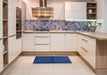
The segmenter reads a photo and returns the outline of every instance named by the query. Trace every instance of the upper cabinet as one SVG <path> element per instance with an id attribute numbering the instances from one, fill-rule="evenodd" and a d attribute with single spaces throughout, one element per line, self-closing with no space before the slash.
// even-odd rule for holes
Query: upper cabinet
<path id="1" fill-rule="evenodd" d="M 85 2 L 65 2 L 65 19 L 86 19 L 86 7 L 87 3 Z"/>
<path id="2" fill-rule="evenodd" d="M 52 19 L 57 20 L 64 20 L 64 0 L 48 0 L 47 2 L 47 6 L 50 7 L 52 7 L 54 11 L 54 18 Z"/>
<path id="3" fill-rule="evenodd" d="M 9 0 L 8 3 L 9 4 L 8 9 L 8 14 L 9 12 L 8 17 L 9 15 L 8 20 L 8 36 L 15 35 L 16 33 L 16 5 L 15 0 Z"/>
<path id="4" fill-rule="evenodd" d="M 0 0 L 0 6 L 1 4 L 0 9 L 0 38 L 2 38 L 2 11 L 1 13 L 2 9 L 2 5 L 3 7 L 2 2 L 2 0 Z"/>

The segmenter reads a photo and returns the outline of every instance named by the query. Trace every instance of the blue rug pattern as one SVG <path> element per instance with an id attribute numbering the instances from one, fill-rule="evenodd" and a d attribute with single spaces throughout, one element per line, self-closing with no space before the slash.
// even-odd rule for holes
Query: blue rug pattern
<path id="1" fill-rule="evenodd" d="M 45 64 L 52 63 L 72 63 L 69 58 L 68 56 L 36 56 L 34 61 L 33 64 L 44 64 L 47 63 Z"/>

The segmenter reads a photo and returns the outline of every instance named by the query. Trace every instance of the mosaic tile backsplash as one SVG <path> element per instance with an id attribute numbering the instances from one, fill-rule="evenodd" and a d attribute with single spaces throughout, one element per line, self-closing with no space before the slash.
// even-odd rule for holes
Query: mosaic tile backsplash
<path id="1" fill-rule="evenodd" d="M 86 31 L 86 26 L 88 23 L 88 21 L 72 21 L 58 20 L 26 20 L 25 30 L 29 30 L 38 31 L 47 31 L 56 30 L 69 31 Z"/>

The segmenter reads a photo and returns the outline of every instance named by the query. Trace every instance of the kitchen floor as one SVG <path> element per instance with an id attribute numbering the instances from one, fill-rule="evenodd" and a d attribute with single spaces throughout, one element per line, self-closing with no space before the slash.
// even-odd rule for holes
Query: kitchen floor
<path id="1" fill-rule="evenodd" d="M 69 57 L 72 62 L 72 64 L 33 64 L 33 63 L 35 56 L 20 56 L 3 74 L 4 75 L 95 75 L 93 71 L 79 58 L 81 57 L 75 56 L 69 56 Z"/>

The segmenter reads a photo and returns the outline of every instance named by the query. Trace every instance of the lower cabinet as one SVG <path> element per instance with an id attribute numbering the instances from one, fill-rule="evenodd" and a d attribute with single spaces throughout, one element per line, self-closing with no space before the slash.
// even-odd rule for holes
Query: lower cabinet
<path id="1" fill-rule="evenodd" d="M 17 45 L 17 49 L 16 49 L 18 54 L 20 54 L 22 50 L 22 38 L 20 38 L 16 40 L 17 42 L 16 41 Z"/>
<path id="2" fill-rule="evenodd" d="M 65 42 L 66 36 L 65 38 L 66 34 L 64 33 L 52 33 L 51 36 L 51 51 L 65 51 Z"/>
<path id="3" fill-rule="evenodd" d="M 71 33 L 72 34 L 68 33 L 23 33 L 23 51 L 77 51 L 77 34 L 73 34 Z"/>
<path id="4" fill-rule="evenodd" d="M 66 51 L 77 51 L 77 34 L 67 33 L 66 36 Z"/>
<path id="5" fill-rule="evenodd" d="M 18 54 L 17 51 L 17 47 L 16 36 L 13 36 L 8 38 L 9 39 L 8 44 L 9 42 L 8 46 L 9 44 L 8 49 L 8 54 L 9 60 L 9 64 L 16 58 Z"/>
<path id="6" fill-rule="evenodd" d="M 2 48 L 3 44 L 2 46 L 2 40 L 0 40 L 0 73 L 3 69 L 3 53 Z"/>
<path id="7" fill-rule="evenodd" d="M 85 59 L 95 68 L 96 68 L 96 39 L 91 38 L 86 36 L 78 35 L 78 51 L 81 56 Z"/>
<path id="8" fill-rule="evenodd" d="M 35 36 L 35 51 L 50 51 L 50 33 L 36 33 Z"/>
<path id="9" fill-rule="evenodd" d="M 35 43 L 34 38 L 35 40 L 34 35 L 34 33 L 24 33 L 23 36 L 23 40 L 22 38 L 23 42 L 23 49 L 22 47 L 23 51 L 35 51 L 35 44 L 34 46 Z"/>

